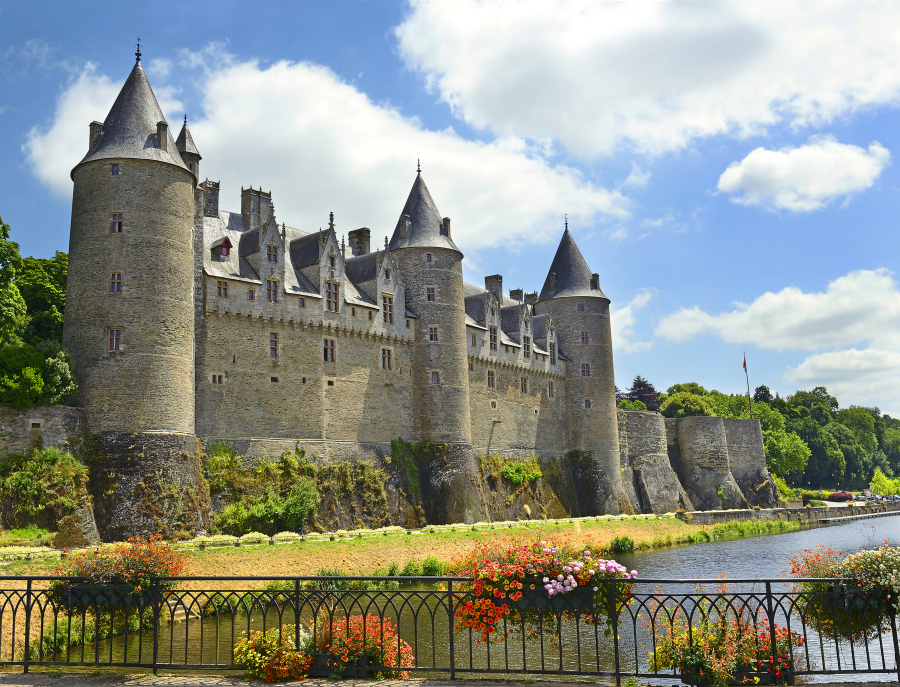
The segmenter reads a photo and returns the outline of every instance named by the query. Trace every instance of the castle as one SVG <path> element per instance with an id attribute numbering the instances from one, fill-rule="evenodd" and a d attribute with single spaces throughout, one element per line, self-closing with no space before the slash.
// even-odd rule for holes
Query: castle
<path id="1" fill-rule="evenodd" d="M 272 194 L 252 187 L 241 190 L 239 213 L 220 209 L 219 183 L 200 179 L 201 156 L 185 120 L 177 136 L 169 129 L 136 53 L 136 63 L 104 122 L 91 122 L 88 152 L 75 167 L 64 342 L 74 359 L 80 387 L 73 404 L 85 410 L 95 449 L 109 467 L 117 531 L 134 532 L 152 529 L 153 508 L 136 498 L 164 473 L 178 484 L 198 484 L 202 443 L 225 439 L 244 457 L 275 455 L 300 447 L 324 461 L 389 455 L 391 439 L 442 443 L 442 457 L 425 469 L 427 517 L 436 522 L 483 520 L 484 508 L 474 484 L 477 455 L 579 455 L 579 508 L 586 513 L 620 513 L 691 504 L 666 454 L 664 422 L 659 418 L 654 450 L 628 457 L 628 424 L 616 409 L 609 302 L 566 227 L 540 294 L 512 290 L 506 296 L 501 275 L 486 277 L 484 287 L 463 283 L 462 253 L 454 241 L 450 218 L 441 216 L 420 171 L 384 245 L 373 244 L 370 228 L 357 228 L 339 237 L 332 214 L 326 229 L 311 232 L 277 219 Z M 649 490 L 625 475 L 626 469 L 659 473 Z"/>

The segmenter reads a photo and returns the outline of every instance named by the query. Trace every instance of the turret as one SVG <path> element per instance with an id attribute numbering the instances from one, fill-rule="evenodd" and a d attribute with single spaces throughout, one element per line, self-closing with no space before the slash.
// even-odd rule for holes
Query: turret
<path id="1" fill-rule="evenodd" d="M 632 509 L 621 482 L 609 307 L 610 302 L 599 287 L 599 277 L 592 273 L 576 244 L 567 224 L 543 288 L 534 308 L 536 315 L 549 314 L 553 316 L 560 353 L 566 357 L 566 409 L 567 443 L 571 450 L 582 454 L 587 463 L 584 476 L 591 488 L 583 491 L 585 511 L 605 514 L 627 512 Z"/>
<path id="2" fill-rule="evenodd" d="M 90 150 L 71 172 L 74 184 L 63 341 L 74 358 L 79 390 L 76 403 L 86 409 L 102 474 L 115 474 L 117 486 L 99 522 L 104 538 L 161 531 L 158 518 L 149 516 L 137 495 L 142 484 L 146 498 L 154 498 L 153 482 L 170 478 L 199 485 L 199 464 L 186 458 L 195 456 L 194 420 L 193 193 L 196 176 L 185 163 L 142 68 L 139 50 L 137 61 L 102 126 L 91 125 Z"/>
<path id="3" fill-rule="evenodd" d="M 202 158 L 192 138 L 187 121 L 187 115 L 185 115 L 183 126 L 176 141 L 176 147 L 184 162 L 193 174 L 196 180 L 199 181 L 199 163 Z"/>
<path id="4" fill-rule="evenodd" d="M 433 504 L 424 499 L 426 508 L 440 508 L 441 513 L 433 512 L 428 518 L 448 522 L 481 518 L 480 506 L 476 507 L 465 482 L 467 474 L 474 473 L 474 459 L 471 448 L 471 426 L 462 265 L 463 256 L 450 236 L 450 222 L 439 213 L 422 176 L 418 173 L 389 244 L 392 260 L 404 279 L 406 306 L 418 317 L 417 338 L 414 346 L 412 371 L 418 376 L 413 385 L 413 399 L 416 410 L 416 433 L 419 440 L 451 444 L 452 460 L 461 468 L 455 471 L 446 466 L 443 481 L 449 483 L 444 491 L 433 495 Z M 460 484 L 448 485 L 452 479 Z"/>

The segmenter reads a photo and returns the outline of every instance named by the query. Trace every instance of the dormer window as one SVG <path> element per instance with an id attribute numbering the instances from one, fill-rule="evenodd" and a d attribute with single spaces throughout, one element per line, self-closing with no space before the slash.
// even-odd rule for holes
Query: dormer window
<path id="1" fill-rule="evenodd" d="M 220 261 L 225 261 L 229 258 L 230 254 L 230 249 L 232 245 L 229 239 L 226 237 L 222 242 L 219 247 L 219 257 Z"/>
<path id="2" fill-rule="evenodd" d="M 269 245 L 267 248 L 267 261 L 271 263 L 277 263 L 278 259 L 278 247 Z"/>

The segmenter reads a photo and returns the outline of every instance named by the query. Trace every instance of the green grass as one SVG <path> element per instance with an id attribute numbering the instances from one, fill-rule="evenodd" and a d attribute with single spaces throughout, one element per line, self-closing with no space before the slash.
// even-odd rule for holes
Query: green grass
<path id="1" fill-rule="evenodd" d="M 37 527 L 28 527 L 26 528 L 12 529 L 0 531 L 0 547 L 13 546 L 50 546 L 54 534 L 45 529 Z"/>

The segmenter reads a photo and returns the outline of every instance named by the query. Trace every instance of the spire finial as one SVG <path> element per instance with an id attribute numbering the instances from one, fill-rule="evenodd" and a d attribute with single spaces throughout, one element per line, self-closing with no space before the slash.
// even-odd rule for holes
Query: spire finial
<path id="1" fill-rule="evenodd" d="M 565 229 L 568 230 L 568 227 L 567 214 L 565 214 Z"/>
<path id="2" fill-rule="evenodd" d="M 385 236 L 385 240 L 384 242 L 385 246 L 385 250 L 387 250 L 389 246 L 389 241 L 387 236 Z"/>
<path id="3" fill-rule="evenodd" d="M 332 230 L 334 229 L 334 213 L 330 211 L 329 216 L 329 229 Z"/>
<path id="4" fill-rule="evenodd" d="M 184 125 L 188 125 L 187 124 L 188 119 L 186 114 L 185 112 L 184 119 Z"/>
<path id="5" fill-rule="evenodd" d="M 417 159 L 417 175 L 421 173 L 421 170 L 420 161 L 421 160 Z"/>
<path id="6" fill-rule="evenodd" d="M 141 60 L 141 54 L 140 37 L 138 37 L 137 42 L 137 49 L 135 54 L 136 58 L 136 64 L 140 64 Z"/>

